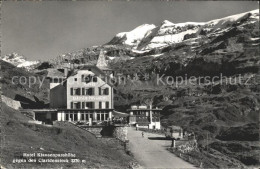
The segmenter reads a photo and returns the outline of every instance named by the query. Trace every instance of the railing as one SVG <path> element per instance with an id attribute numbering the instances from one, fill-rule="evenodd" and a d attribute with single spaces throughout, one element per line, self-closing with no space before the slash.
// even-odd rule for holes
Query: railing
<path id="1" fill-rule="evenodd" d="M 154 133 L 162 135 L 165 135 L 165 131 L 162 129 L 152 129 L 142 128 L 138 128 L 138 130 L 150 133 Z"/>

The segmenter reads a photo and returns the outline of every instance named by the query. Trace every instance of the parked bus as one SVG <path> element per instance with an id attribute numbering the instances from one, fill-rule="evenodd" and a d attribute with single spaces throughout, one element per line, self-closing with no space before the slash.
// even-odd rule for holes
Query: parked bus
<path id="1" fill-rule="evenodd" d="M 166 138 L 170 138 L 172 139 L 179 140 L 183 138 L 183 129 L 181 127 L 177 126 L 170 126 L 166 128 L 165 134 Z"/>

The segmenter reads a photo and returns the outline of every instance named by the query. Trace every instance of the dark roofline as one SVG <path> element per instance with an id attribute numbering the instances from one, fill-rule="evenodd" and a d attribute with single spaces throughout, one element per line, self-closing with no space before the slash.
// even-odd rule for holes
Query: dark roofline
<path id="1" fill-rule="evenodd" d="M 111 111 L 115 109 L 106 108 L 108 109 L 56 109 L 59 111 L 93 111 L 100 110 L 98 111 L 103 110 L 111 110 Z"/>
<path id="2" fill-rule="evenodd" d="M 140 110 L 148 110 L 151 111 L 149 110 L 156 111 L 154 110 L 161 111 L 163 110 L 161 109 L 127 109 L 127 111 L 132 111 L 137 110 L 135 111 Z"/>

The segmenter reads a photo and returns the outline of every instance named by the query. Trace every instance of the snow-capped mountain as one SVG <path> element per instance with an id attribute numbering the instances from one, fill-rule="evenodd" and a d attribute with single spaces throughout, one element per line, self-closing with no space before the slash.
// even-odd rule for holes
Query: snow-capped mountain
<path id="1" fill-rule="evenodd" d="M 152 24 L 144 24 L 140 26 L 139 26 L 133 30 L 129 32 L 123 32 L 119 33 L 112 39 L 110 43 L 113 44 L 120 43 L 132 46 L 138 46 L 142 39 L 148 36 L 150 35 L 148 34 L 152 33 L 152 30 L 156 28 L 156 26 Z"/>
<path id="2" fill-rule="evenodd" d="M 26 58 L 24 56 L 20 55 L 17 53 L 10 53 L 12 54 L 8 54 L 3 57 L 2 60 L 12 64 L 13 65 L 17 67 L 24 68 L 28 69 L 29 70 L 33 68 L 40 62 L 38 61 L 30 61 L 26 60 Z"/>
<path id="3" fill-rule="evenodd" d="M 224 18 L 212 20 L 207 22 L 195 22 L 177 23 L 173 23 L 167 20 L 164 21 L 158 26 L 146 24 L 140 26 L 129 32 L 118 33 L 108 44 L 115 45 L 120 44 L 127 45 L 131 46 L 134 50 L 145 51 L 166 46 L 177 43 L 180 43 L 188 39 L 193 39 L 191 38 L 197 39 L 201 38 L 203 34 L 207 34 L 211 36 L 217 35 L 217 32 L 222 31 L 235 25 L 240 24 L 245 21 L 252 22 L 256 22 L 253 20 L 259 20 L 259 10 L 255 10 L 247 12 L 230 16 Z"/>

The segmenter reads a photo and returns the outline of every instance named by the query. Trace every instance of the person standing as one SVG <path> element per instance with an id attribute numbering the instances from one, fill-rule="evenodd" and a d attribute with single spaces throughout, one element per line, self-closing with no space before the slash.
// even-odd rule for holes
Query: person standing
<path id="1" fill-rule="evenodd" d="M 144 137 L 144 132 L 142 132 L 142 137 Z"/>

